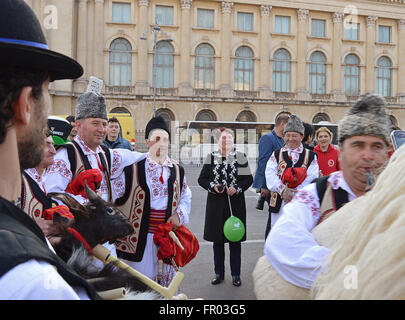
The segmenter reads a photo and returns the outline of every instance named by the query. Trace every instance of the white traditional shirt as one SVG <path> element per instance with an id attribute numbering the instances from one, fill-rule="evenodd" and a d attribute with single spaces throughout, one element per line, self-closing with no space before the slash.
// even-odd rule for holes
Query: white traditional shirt
<path id="1" fill-rule="evenodd" d="M 170 176 L 171 167 L 173 167 L 173 164 L 169 157 L 166 158 L 162 165 L 153 160 L 148 153 L 146 157 L 145 166 L 146 182 L 150 191 L 150 208 L 153 210 L 164 210 L 167 208 L 168 198 L 168 186 L 167 182 Z M 186 225 L 189 223 L 189 215 L 191 208 L 191 200 L 192 194 L 190 189 L 187 184 L 186 177 L 184 176 L 181 195 L 180 196 L 180 200 L 176 211 L 180 219 L 180 223 Z M 113 192 L 117 198 L 122 197 L 125 191 L 125 176 L 122 172 L 120 176 L 112 181 Z M 161 175 L 163 179 L 163 184 L 160 180 Z"/>
<path id="2" fill-rule="evenodd" d="M 168 156 L 166 158 L 162 165 L 159 164 L 152 159 L 148 153 L 145 164 L 146 181 L 150 192 L 150 206 L 152 210 L 164 210 L 167 208 L 168 200 L 168 180 L 170 176 L 170 169 L 174 165 Z M 176 212 L 178 214 L 181 224 L 186 225 L 189 223 L 189 215 L 191 208 L 191 201 L 192 193 L 186 182 L 186 177 L 184 176 L 180 200 Z M 160 180 L 161 175 L 163 179 L 163 184 Z"/>
<path id="3" fill-rule="evenodd" d="M 57 152 L 54 158 L 54 163 L 48 168 L 46 176 L 44 180 L 45 187 L 47 192 L 65 192 L 65 189 L 72 180 L 72 175 L 71 168 L 66 148 L 60 148 Z M 146 158 L 146 154 L 141 153 L 124 149 L 110 149 L 111 159 L 111 179 L 117 178 L 123 171 L 125 167 Z M 83 152 L 87 157 L 92 168 L 99 169 L 99 164 L 101 162 L 97 153 L 104 153 L 103 149 L 99 146 L 95 151 L 91 150 L 85 143 L 80 136 L 77 135 L 74 139 L 81 148 Z M 108 191 L 107 182 L 103 171 L 102 173 L 102 178 L 103 176 L 98 193 L 105 201 L 108 201 Z M 71 195 L 82 204 L 87 203 L 87 199 L 79 195 Z M 113 194 L 113 200 L 115 200 L 114 193 Z"/>
<path id="4" fill-rule="evenodd" d="M 55 267 L 47 262 L 31 259 L 24 263 L 19 264 L 0 277 L 0 300 L 76 300 L 81 299 L 88 300 L 89 298 L 84 288 L 72 287 L 59 275 Z M 47 240 L 48 247 L 54 252 L 53 248 Z"/>
<path id="5" fill-rule="evenodd" d="M 30 176 L 38 185 L 44 193 L 46 193 L 44 184 L 43 180 L 46 173 L 46 170 L 44 170 L 43 174 L 41 177 L 35 168 L 28 168 L 30 169 L 25 169 L 24 172 Z"/>
<path id="6" fill-rule="evenodd" d="M 312 183 L 298 191 L 292 200 L 281 209 L 283 213 L 269 233 L 265 243 L 264 252 L 268 260 L 275 270 L 287 281 L 297 286 L 309 289 L 317 276 L 322 266 L 326 263 L 325 259 L 330 249 L 322 246 L 317 243 L 311 232 L 318 222 L 320 218 L 320 203 L 317 192 L 315 183 Z M 356 196 L 352 191 L 344 179 L 342 170 L 331 174 L 328 180 L 334 190 L 341 188 L 347 192 L 349 201 L 355 200 Z"/>
<path id="7" fill-rule="evenodd" d="M 265 171 L 266 183 L 268 189 L 273 192 L 277 192 L 280 196 L 286 187 L 278 176 L 278 164 L 277 162 L 274 151 L 267 163 Z M 316 155 L 310 164 L 307 169 L 307 176 L 305 179 L 296 189 L 299 190 L 310 184 L 313 180 L 319 176 L 319 168 L 317 160 Z M 294 165 L 298 162 L 300 155 L 304 150 L 302 143 L 297 149 L 291 149 L 286 146 L 282 147 L 280 150 L 281 153 L 287 151 L 289 156 L 292 161 Z M 281 206 L 279 213 L 271 213 L 271 226 L 273 226 L 283 213 L 282 214 L 282 209 L 286 203 L 283 200 Z"/>

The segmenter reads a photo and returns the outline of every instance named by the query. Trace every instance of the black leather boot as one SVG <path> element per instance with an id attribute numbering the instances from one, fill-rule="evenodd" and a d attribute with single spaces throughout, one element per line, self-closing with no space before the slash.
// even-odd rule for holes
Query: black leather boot
<path id="1" fill-rule="evenodd" d="M 241 286 L 241 281 L 240 276 L 232 276 L 232 283 L 233 285 L 238 287 Z"/>
<path id="2" fill-rule="evenodd" d="M 216 274 L 215 276 L 216 277 L 212 279 L 211 283 L 214 285 L 221 283 L 224 279 L 224 275 L 220 275 Z"/>

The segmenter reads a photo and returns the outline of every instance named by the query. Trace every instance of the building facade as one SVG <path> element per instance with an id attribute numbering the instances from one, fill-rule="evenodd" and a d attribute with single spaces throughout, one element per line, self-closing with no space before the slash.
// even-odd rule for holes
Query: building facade
<path id="1" fill-rule="evenodd" d="M 370 0 L 348 1 L 326 0 L 260 0 L 219 1 L 211 0 L 26 0 L 36 13 L 42 23 L 50 48 L 71 56 L 81 63 L 85 71 L 82 78 L 72 81 L 55 81 L 50 87 L 53 103 L 52 114 L 74 114 L 77 97 L 86 90 L 89 78 L 93 75 L 104 80 L 104 90 L 109 112 L 127 112 L 131 114 L 141 137 L 147 121 L 153 116 L 154 104 L 157 113 L 181 126 L 192 120 L 245 121 L 273 121 L 279 112 L 288 111 L 299 116 L 303 121 L 315 123 L 324 120 L 337 124 L 350 105 L 361 95 L 367 92 L 378 92 L 386 97 L 393 123 L 405 129 L 405 0 Z"/>

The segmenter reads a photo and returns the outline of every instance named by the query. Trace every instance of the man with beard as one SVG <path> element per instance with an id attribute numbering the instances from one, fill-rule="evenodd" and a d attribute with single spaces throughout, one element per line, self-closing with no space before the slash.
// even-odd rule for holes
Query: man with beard
<path id="1" fill-rule="evenodd" d="M 32 218 L 36 220 L 43 218 L 43 212 L 47 209 L 51 208 L 53 204 L 52 200 L 46 196 L 46 191 L 43 182 L 43 177 L 46 171 L 46 168 L 54 162 L 54 156 L 56 153 L 50 130 L 47 130 L 43 156 L 41 162 L 34 168 L 25 169 L 22 175 L 23 181 L 21 200 L 21 208 Z"/>
<path id="2" fill-rule="evenodd" d="M 365 194 L 371 183 L 384 168 L 387 163 L 390 138 L 389 118 L 386 113 L 386 103 L 383 97 L 376 94 L 367 94 L 352 107 L 339 123 L 338 134 L 340 171 L 334 172 L 329 176 L 325 176 L 310 184 L 297 192 L 292 200 L 282 208 L 283 213 L 271 231 L 266 241 L 264 251 L 267 259 L 276 271 L 287 281 L 297 286 L 309 289 L 325 262 L 325 258 L 330 249 L 318 244 L 311 232 L 314 227 L 332 215 L 346 203 Z"/>
<path id="3" fill-rule="evenodd" d="M 1 0 L 0 5 L 0 172 L 0 300 L 19 299 L 61 299 L 98 298 L 94 288 L 67 266 L 61 259 L 57 257 L 42 231 L 28 215 L 18 207 L 20 200 L 22 170 L 35 167 L 40 163 L 44 148 L 46 120 L 50 102 L 48 87 L 50 81 L 62 79 L 74 79 L 83 75 L 83 69 L 77 62 L 68 57 L 48 49 L 40 24 L 34 13 L 23 0 Z"/>

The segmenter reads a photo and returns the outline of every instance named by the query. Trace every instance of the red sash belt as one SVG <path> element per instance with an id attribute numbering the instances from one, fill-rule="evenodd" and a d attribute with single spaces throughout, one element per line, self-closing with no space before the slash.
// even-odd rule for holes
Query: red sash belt
<path id="1" fill-rule="evenodd" d="M 166 214 L 166 210 L 151 210 L 149 218 L 149 222 L 148 233 L 150 233 L 154 234 L 157 228 L 157 226 L 163 223 L 165 223 Z"/>

